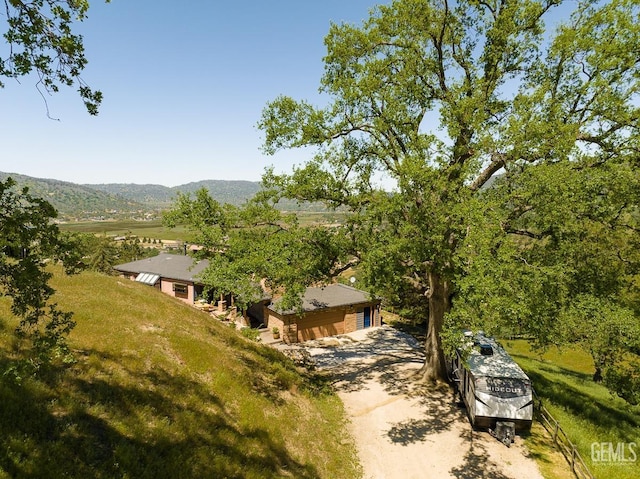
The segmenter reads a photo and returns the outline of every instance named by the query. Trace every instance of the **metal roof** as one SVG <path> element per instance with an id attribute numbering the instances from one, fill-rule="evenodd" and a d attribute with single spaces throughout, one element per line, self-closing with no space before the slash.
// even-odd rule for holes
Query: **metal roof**
<path id="1" fill-rule="evenodd" d="M 203 271 L 210 263 L 206 260 L 197 260 L 191 256 L 177 255 L 162 253 L 157 256 L 114 266 L 115 270 L 122 272 L 139 274 L 146 273 L 157 275 L 162 278 L 174 279 L 191 282 L 197 282 L 196 276 Z"/>

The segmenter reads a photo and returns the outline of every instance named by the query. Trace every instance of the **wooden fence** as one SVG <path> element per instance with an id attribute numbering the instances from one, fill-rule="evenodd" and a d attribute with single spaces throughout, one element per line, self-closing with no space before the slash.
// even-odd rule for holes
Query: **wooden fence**
<path id="1" fill-rule="evenodd" d="M 577 478 L 582 479 L 596 479 L 589 470 L 574 444 L 569 439 L 557 420 L 551 414 L 543 405 L 540 399 L 534 391 L 536 402 L 536 411 L 538 418 L 547 431 L 551 434 L 554 441 L 557 446 L 569 463 Z"/>

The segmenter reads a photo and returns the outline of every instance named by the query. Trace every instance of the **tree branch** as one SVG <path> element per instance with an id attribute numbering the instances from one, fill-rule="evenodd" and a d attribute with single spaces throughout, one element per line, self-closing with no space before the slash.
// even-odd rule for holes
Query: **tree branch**
<path id="1" fill-rule="evenodd" d="M 474 192 L 481 188 L 495 173 L 505 166 L 506 162 L 506 156 L 502 153 L 496 152 L 492 154 L 492 160 L 490 163 L 473 182 L 470 186 L 470 190 Z"/>
<path id="2" fill-rule="evenodd" d="M 330 275 L 333 277 L 337 276 L 342 273 L 356 266 L 360 263 L 360 259 L 354 259 L 337 268 L 330 271 Z"/>
<path id="3" fill-rule="evenodd" d="M 537 233 L 527 230 L 511 228 L 508 223 L 502 223 L 501 226 L 503 231 L 508 234 L 527 237 L 532 239 L 541 240 L 550 235 L 550 232 L 548 231 Z"/>

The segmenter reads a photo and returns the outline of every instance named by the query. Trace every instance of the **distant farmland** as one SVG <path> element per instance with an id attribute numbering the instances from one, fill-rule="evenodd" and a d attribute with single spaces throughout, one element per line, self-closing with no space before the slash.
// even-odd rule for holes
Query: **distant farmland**
<path id="1" fill-rule="evenodd" d="M 135 235 L 142 238 L 143 237 L 157 239 L 190 241 L 191 237 L 186 228 L 182 226 L 171 229 L 163 226 L 161 220 L 146 221 L 124 220 L 115 220 L 111 221 L 78 222 L 68 223 L 63 223 L 59 225 L 60 229 L 64 231 L 78 232 L 100 234 L 108 236 L 114 236 Z"/>
<path id="2" fill-rule="evenodd" d="M 90 233 L 112 236 L 134 235 L 141 237 L 170 240 L 192 241 L 192 237 L 185 226 L 181 226 L 171 229 L 163 226 L 161 220 L 139 221 L 127 219 L 128 220 L 116 220 L 94 221 L 61 223 L 59 226 L 62 231 Z M 306 212 L 296 212 L 302 225 L 319 224 L 336 224 L 344 222 L 347 214 L 340 212 Z"/>

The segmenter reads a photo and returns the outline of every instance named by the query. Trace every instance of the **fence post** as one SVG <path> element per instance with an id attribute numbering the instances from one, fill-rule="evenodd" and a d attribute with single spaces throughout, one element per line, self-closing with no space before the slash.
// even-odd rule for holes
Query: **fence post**
<path id="1" fill-rule="evenodd" d="M 544 406 L 541 399 L 533 389 L 534 395 L 538 401 L 538 406 L 540 415 L 543 420 L 548 422 L 550 428 L 554 424 L 552 435 L 553 440 L 560 450 L 568 462 L 570 462 L 571 468 L 575 475 L 580 478 L 595 479 L 573 442 L 567 436 L 565 431 L 561 428 L 560 424 Z M 571 451 L 571 459 L 567 458 L 569 447 Z M 559 432 L 563 432 L 564 438 L 559 438 Z M 580 468 L 576 469 L 576 462 L 579 462 Z M 545 427 L 550 434 L 551 431 Z"/>

